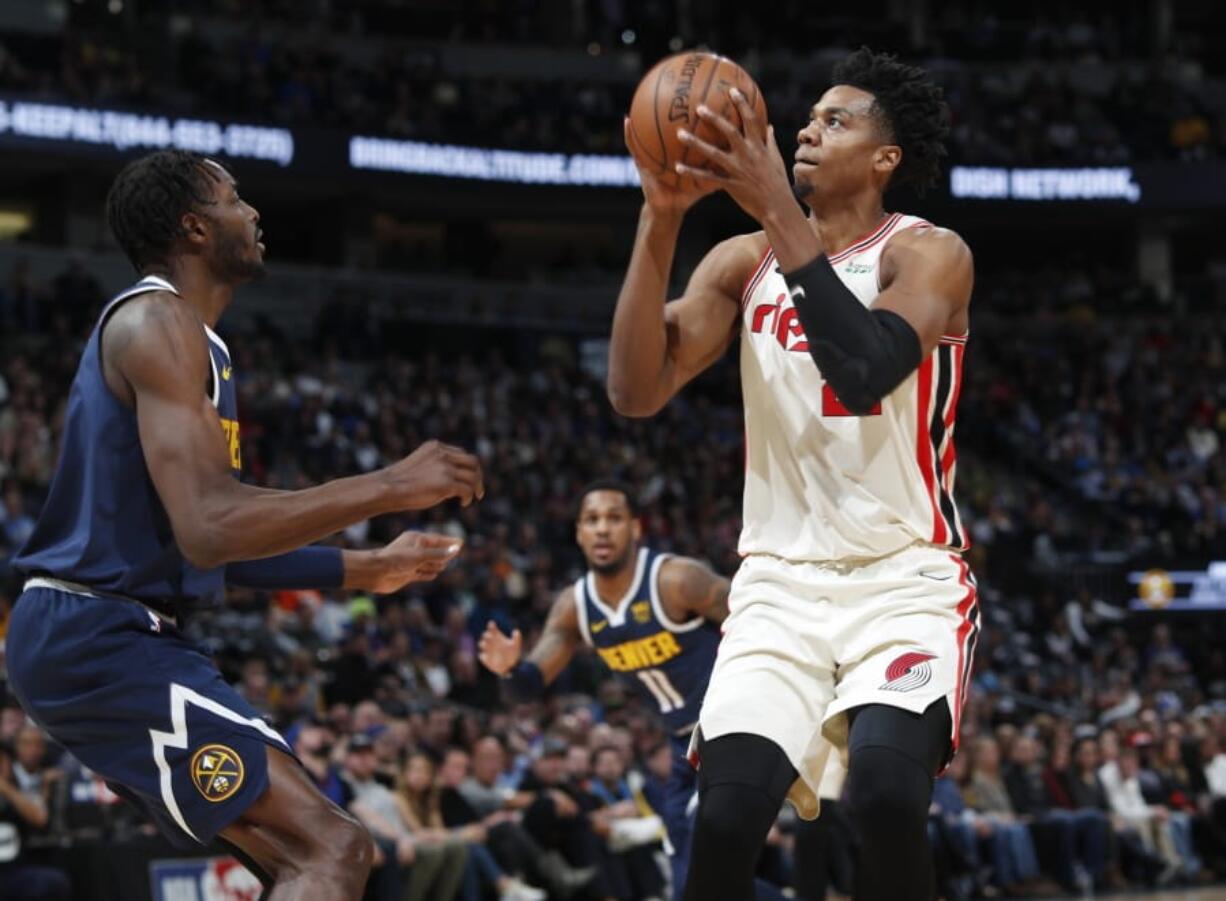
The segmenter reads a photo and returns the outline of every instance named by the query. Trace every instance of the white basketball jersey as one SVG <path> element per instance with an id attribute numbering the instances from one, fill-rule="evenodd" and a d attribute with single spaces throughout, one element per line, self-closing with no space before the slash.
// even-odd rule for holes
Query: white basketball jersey
<path id="1" fill-rule="evenodd" d="M 741 368 L 746 430 L 746 469 L 741 554 L 767 554 L 793 561 L 824 561 L 885 556 L 917 541 L 963 550 L 969 545 L 953 497 L 955 470 L 954 424 L 967 335 L 943 337 L 934 352 L 867 416 L 854 416 L 842 405 L 809 354 L 807 340 L 773 253 L 769 248 L 742 292 Z M 842 282 L 868 307 L 881 291 L 878 279 L 881 254 L 891 236 L 903 229 L 932 227 L 917 217 L 893 214 L 869 235 L 829 259 Z"/>

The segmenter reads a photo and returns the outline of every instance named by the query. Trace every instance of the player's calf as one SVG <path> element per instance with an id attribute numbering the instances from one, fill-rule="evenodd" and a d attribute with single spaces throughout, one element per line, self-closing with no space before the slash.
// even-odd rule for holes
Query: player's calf
<path id="1" fill-rule="evenodd" d="M 700 744 L 699 803 L 694 829 L 689 872 L 684 897 L 689 901 L 705 901 L 716 898 L 726 901 L 749 901 L 755 897 L 754 873 L 762 847 L 796 773 L 783 751 L 773 742 L 760 736 L 736 732 Z"/>
<path id="2" fill-rule="evenodd" d="M 948 747 L 951 726 L 948 706 L 942 698 L 920 715 L 881 705 L 870 705 L 855 711 L 849 738 L 849 809 L 861 841 L 855 886 L 857 898 L 866 901 L 924 901 L 934 897 L 932 855 L 927 836 L 927 819 L 934 775 Z"/>
<path id="3" fill-rule="evenodd" d="M 292 757 L 270 748 L 268 752 L 269 788 L 238 821 L 223 831 L 221 836 L 255 860 L 273 882 L 268 901 L 356 901 L 361 898 L 373 862 L 374 846 L 369 833 L 357 820 L 322 796 Z"/>

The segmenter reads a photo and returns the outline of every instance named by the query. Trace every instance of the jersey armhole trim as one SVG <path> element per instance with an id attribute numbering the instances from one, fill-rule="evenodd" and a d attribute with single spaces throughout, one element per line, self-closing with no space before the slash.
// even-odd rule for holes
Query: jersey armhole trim
<path id="1" fill-rule="evenodd" d="M 773 250 L 768 243 L 752 272 L 746 280 L 741 292 L 740 305 L 742 313 L 747 306 L 750 297 L 762 279 L 765 273 L 769 270 L 769 266 L 774 257 Z"/>
<path id="2" fill-rule="evenodd" d="M 594 647 L 590 631 L 586 600 L 584 588 L 584 577 L 580 577 L 575 583 L 573 589 L 580 635 L 587 647 Z"/>
<path id="3" fill-rule="evenodd" d="M 658 621 L 669 631 L 675 633 L 687 633 L 702 626 L 704 619 L 700 616 L 695 616 L 681 623 L 674 622 L 666 613 L 661 599 L 658 580 L 660 571 L 664 562 L 674 556 L 670 554 L 659 554 L 653 562 L 649 578 L 650 601 Z"/>

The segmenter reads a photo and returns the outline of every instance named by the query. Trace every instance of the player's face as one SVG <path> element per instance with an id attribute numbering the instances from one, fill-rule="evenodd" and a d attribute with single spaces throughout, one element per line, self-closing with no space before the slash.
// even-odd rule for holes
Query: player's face
<path id="1" fill-rule="evenodd" d="M 237 183 L 229 173 L 219 167 L 214 167 L 213 203 L 207 208 L 212 240 L 209 257 L 211 267 L 218 278 L 227 283 L 238 284 L 260 278 L 264 273 L 264 247 L 258 211 L 239 196 Z"/>
<path id="2" fill-rule="evenodd" d="M 619 490 L 596 490 L 588 493 L 582 503 L 576 529 L 576 539 L 590 568 L 600 574 L 617 573 L 630 564 L 641 534 L 641 526 L 631 513 L 627 500 Z"/>
<path id="3" fill-rule="evenodd" d="M 879 180 L 884 181 L 896 165 L 901 152 L 897 146 L 886 143 L 879 121 L 872 114 L 874 99 L 871 93 L 846 85 L 839 85 L 828 90 L 811 109 L 809 122 L 798 132 L 798 143 L 793 170 L 795 195 L 810 206 L 816 201 L 857 192 Z"/>

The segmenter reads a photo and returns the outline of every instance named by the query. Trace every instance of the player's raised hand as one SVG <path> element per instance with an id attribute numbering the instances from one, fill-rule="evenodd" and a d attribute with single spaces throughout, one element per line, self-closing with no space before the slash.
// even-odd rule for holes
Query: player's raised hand
<path id="1" fill-rule="evenodd" d="M 675 169 L 679 175 L 690 177 L 705 189 L 722 188 L 750 215 L 761 223 L 775 205 L 781 203 L 796 206 L 786 168 L 774 137 L 773 128 L 756 114 L 742 93 L 734 88 L 729 92 L 741 118 L 741 128 L 706 105 L 698 106 L 698 115 L 721 134 L 728 145 L 728 149 L 719 148 L 686 129 L 678 131 L 678 138 L 706 161 L 706 167 L 677 163 Z"/>
<path id="2" fill-rule="evenodd" d="M 692 180 L 685 180 L 685 187 L 679 188 L 668 184 L 661 180 L 656 173 L 638 163 L 638 155 L 634 153 L 634 139 L 628 116 L 624 120 L 624 132 L 626 145 L 636 163 L 646 203 L 655 211 L 680 216 L 701 198 L 719 189 L 720 185 L 703 182 L 697 184 Z"/>
<path id="3" fill-rule="evenodd" d="M 483 469 L 478 458 L 458 447 L 433 440 L 422 445 L 407 457 L 384 470 L 390 482 L 391 489 L 399 497 L 401 509 L 426 509 L 454 497 L 465 506 L 484 497 Z"/>
<path id="4" fill-rule="evenodd" d="M 458 539 L 441 534 L 406 531 L 384 547 L 370 551 L 345 552 L 346 569 L 345 588 L 364 590 L 379 594 L 391 593 L 410 583 L 435 579 L 460 552 L 463 543 Z"/>
<path id="5" fill-rule="evenodd" d="M 489 621 L 478 642 L 478 658 L 485 667 L 500 676 L 510 671 L 519 661 L 522 651 L 522 633 L 516 628 L 509 637 L 503 634 L 494 621 Z"/>

